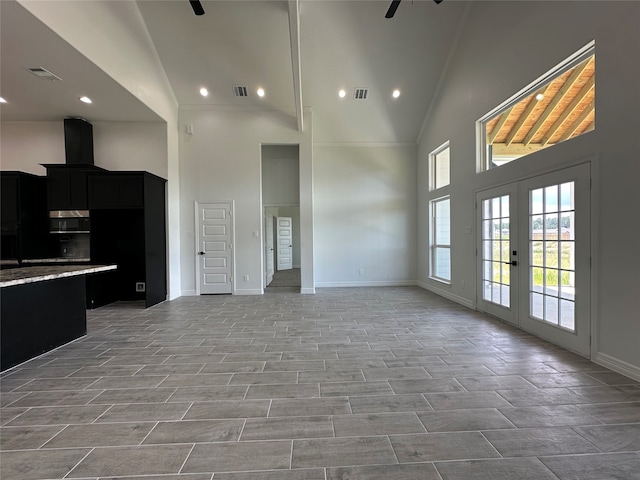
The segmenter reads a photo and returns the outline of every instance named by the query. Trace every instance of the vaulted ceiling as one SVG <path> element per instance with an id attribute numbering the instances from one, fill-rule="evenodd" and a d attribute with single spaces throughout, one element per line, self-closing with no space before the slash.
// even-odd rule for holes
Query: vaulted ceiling
<path id="1" fill-rule="evenodd" d="M 187 0 L 136 0 L 138 6 L 180 106 L 187 108 L 243 109 L 277 109 L 297 118 L 302 107 L 313 109 L 314 142 L 398 143 L 415 142 L 451 51 L 463 16 L 466 2 L 447 0 L 438 5 L 431 0 L 403 1 L 392 20 L 384 17 L 390 3 L 385 0 L 314 0 L 282 1 L 202 0 L 205 16 L 195 16 Z M 2 120 L 48 119 L 76 115 L 93 120 L 157 120 L 156 116 L 124 89 L 15 3 L 2 0 L 2 88 L 0 95 L 13 101 L 1 107 Z M 55 98 L 48 95 L 51 86 L 25 70 L 29 66 L 43 66 L 61 77 Z M 77 105 L 77 92 L 82 90 L 83 82 L 98 82 L 101 93 L 90 108 Z M 366 99 L 354 99 L 355 88 L 367 89 Z M 247 96 L 236 97 L 233 89 L 238 86 L 246 87 Z M 199 94 L 200 87 L 207 87 L 209 94 L 206 98 Z M 266 94 L 261 98 L 256 95 L 257 88 L 263 88 Z M 395 88 L 401 92 L 399 98 L 391 98 Z M 337 95 L 342 88 L 347 93 L 343 99 Z"/>

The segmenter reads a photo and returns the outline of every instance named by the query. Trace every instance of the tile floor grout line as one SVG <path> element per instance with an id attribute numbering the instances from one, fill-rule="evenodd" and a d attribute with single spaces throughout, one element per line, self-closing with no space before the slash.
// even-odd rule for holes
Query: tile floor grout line
<path id="1" fill-rule="evenodd" d="M 152 427 L 150 429 L 145 436 L 138 444 L 138 446 L 140 446 L 144 445 L 144 441 L 147 439 L 160 423 L 159 421 L 156 421 Z M 150 422 L 148 423 L 152 423 L 152 422 Z"/>
<path id="2" fill-rule="evenodd" d="M 68 476 L 75 470 L 95 449 L 95 447 L 92 447 L 89 452 L 72 467 L 62 478 L 72 478 Z"/>
<path id="3" fill-rule="evenodd" d="M 195 449 L 196 443 L 193 443 L 190 450 L 186 456 L 182 464 L 178 470 L 177 474 L 180 475 L 193 451 Z"/>

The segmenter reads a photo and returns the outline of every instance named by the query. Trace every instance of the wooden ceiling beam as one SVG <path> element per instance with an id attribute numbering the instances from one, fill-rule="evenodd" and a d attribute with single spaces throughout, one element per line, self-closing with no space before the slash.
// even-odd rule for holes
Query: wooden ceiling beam
<path id="1" fill-rule="evenodd" d="M 595 85 L 595 75 L 592 75 L 589 79 L 570 103 L 564 110 L 554 123 L 548 130 L 541 142 L 542 145 L 547 145 L 551 139 L 568 117 L 583 100 L 590 91 Z"/>
<path id="2" fill-rule="evenodd" d="M 586 68 L 591 62 L 589 61 L 575 67 L 574 71 L 571 74 L 549 104 L 528 133 L 523 141 L 524 145 L 529 144 L 545 122 L 553 112 L 557 106 L 564 98 L 575 83 L 580 77 Z"/>
<path id="3" fill-rule="evenodd" d="M 488 136 L 487 140 L 487 144 L 493 144 L 494 141 L 500 130 L 501 130 L 509 116 L 514 107 L 515 106 L 511 106 L 510 108 L 506 110 L 502 113 L 500 118 L 494 127 L 493 131 Z"/>
<path id="4" fill-rule="evenodd" d="M 526 145 L 522 143 L 514 143 L 507 145 L 503 143 L 497 144 L 492 144 L 492 156 L 496 157 L 505 156 L 515 156 L 513 155 L 523 156 L 537 151 L 545 147 L 540 144 L 532 144 Z"/>
<path id="5" fill-rule="evenodd" d="M 548 88 L 549 84 L 547 84 L 537 91 L 530 95 L 530 101 L 520 116 L 520 117 L 509 133 L 505 142 L 508 145 L 510 145 L 515 137 L 517 135 L 524 124 L 529 118 L 534 109 L 539 101 L 535 97 L 539 94 L 544 94 Z"/>
<path id="6" fill-rule="evenodd" d="M 568 126 L 563 134 L 559 139 L 558 143 L 566 140 L 572 136 L 578 129 L 581 125 L 594 111 L 594 101 L 591 101 L 576 119 L 569 127 Z"/>

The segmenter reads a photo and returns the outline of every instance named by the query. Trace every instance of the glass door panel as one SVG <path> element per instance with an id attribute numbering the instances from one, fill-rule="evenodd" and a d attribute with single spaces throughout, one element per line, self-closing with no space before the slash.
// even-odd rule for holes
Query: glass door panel
<path id="1" fill-rule="evenodd" d="M 571 221 L 575 214 L 575 181 L 530 190 L 529 238 L 530 270 L 529 286 L 530 292 L 530 316 L 575 332 L 575 309 L 573 305 L 575 301 L 575 235 Z M 538 215 L 538 211 L 543 211 L 544 215 Z M 557 199 L 561 199 L 560 205 Z"/>
<path id="2" fill-rule="evenodd" d="M 589 356 L 590 320 L 590 164 L 578 166 L 519 182 L 521 218 L 528 218 L 520 227 L 520 238 L 526 238 L 526 265 L 521 265 L 520 282 L 522 288 L 520 304 L 520 325 L 524 329 L 564 347 Z M 575 292 L 583 292 L 578 296 Z"/>
<path id="3" fill-rule="evenodd" d="M 479 280 L 478 305 L 479 309 L 513 323 L 517 322 L 517 311 L 514 307 L 518 300 L 514 295 L 514 290 L 512 270 L 518 263 L 513 261 L 517 252 L 514 233 L 512 229 L 513 222 L 512 213 L 517 211 L 515 207 L 516 195 L 514 187 L 500 187 L 481 192 L 477 196 L 479 229 L 480 233 L 478 253 L 479 259 Z"/>

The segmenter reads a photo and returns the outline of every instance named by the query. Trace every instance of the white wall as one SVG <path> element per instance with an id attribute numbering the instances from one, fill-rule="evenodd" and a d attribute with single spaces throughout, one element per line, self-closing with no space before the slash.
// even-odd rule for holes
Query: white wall
<path id="1" fill-rule="evenodd" d="M 129 171 L 134 170 L 147 171 L 163 178 L 167 179 L 168 175 L 167 148 L 167 129 L 165 123 L 155 122 L 93 122 L 94 134 L 94 155 L 96 165 L 114 171 Z"/>
<path id="2" fill-rule="evenodd" d="M 640 378 L 640 323 L 638 319 L 637 298 L 640 293 L 640 262 L 638 208 L 640 204 L 640 135 L 640 92 L 640 2 L 474 2 L 455 53 L 420 142 L 418 176 L 420 268 L 419 280 L 423 285 L 471 304 L 475 302 L 475 275 L 474 236 L 465 234 L 464 227 L 474 225 L 474 191 L 531 176 L 594 157 L 599 158 L 600 170 L 592 173 L 596 187 L 591 198 L 597 202 L 593 207 L 600 226 L 595 234 L 594 278 L 597 294 L 592 318 L 596 325 L 594 360 Z M 476 174 L 475 121 L 593 39 L 596 43 L 596 131 L 541 151 L 492 171 Z M 447 140 L 451 140 L 452 250 L 452 285 L 446 288 L 429 280 L 427 267 L 428 153 Z"/>
<path id="3" fill-rule="evenodd" d="M 298 205 L 300 192 L 299 181 L 299 155 L 297 146 L 286 146 L 266 145 L 262 147 L 262 196 L 264 205 Z"/>
<path id="4" fill-rule="evenodd" d="M 96 166 L 110 170 L 133 170 L 148 171 L 164 178 L 167 177 L 166 125 L 162 123 L 157 122 L 95 122 L 93 126 L 94 152 L 94 162 Z M 64 128 L 63 120 L 53 122 L 2 122 L 2 142 L 0 146 L 0 170 L 17 170 L 40 175 L 46 175 L 46 170 L 41 164 L 65 164 Z"/>
<path id="5" fill-rule="evenodd" d="M 235 205 L 234 226 L 235 294 L 262 294 L 263 242 L 264 235 L 261 178 L 261 147 L 265 144 L 299 144 L 300 192 L 300 220 L 302 293 L 314 292 L 313 275 L 314 266 L 313 249 L 314 242 L 312 158 L 312 117 L 310 112 L 305 112 L 305 133 L 296 132 L 295 116 L 279 111 L 254 111 L 194 109 L 184 107 L 180 111 L 180 125 L 193 124 L 194 135 L 181 134 L 180 163 L 181 192 L 182 278 L 182 291 L 184 295 L 195 294 L 195 227 L 194 202 L 232 201 Z M 253 236 L 254 230 L 261 232 L 260 239 Z M 242 280 L 245 275 L 249 276 L 249 281 Z"/>
<path id="6" fill-rule="evenodd" d="M 395 285 L 415 284 L 417 255 L 416 248 L 416 146 L 379 147 L 375 146 L 326 146 L 314 148 L 315 215 L 316 249 L 316 286 Z"/>
<path id="7" fill-rule="evenodd" d="M 62 120 L 58 122 L 1 122 L 0 127 L 2 134 L 2 142 L 0 142 L 0 169 L 4 171 L 11 170 L 22 171 L 38 175 L 46 175 L 46 169 L 40 164 L 65 163 L 64 127 Z"/>

